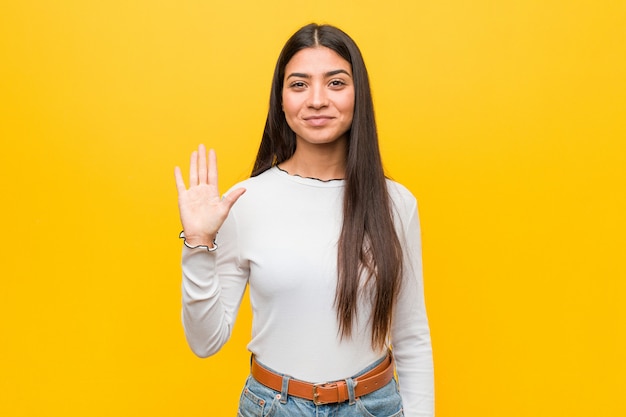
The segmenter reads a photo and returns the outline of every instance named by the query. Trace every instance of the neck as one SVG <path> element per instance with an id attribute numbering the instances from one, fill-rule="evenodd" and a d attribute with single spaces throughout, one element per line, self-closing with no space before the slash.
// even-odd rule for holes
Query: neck
<path id="1" fill-rule="evenodd" d="M 346 157 L 346 148 L 345 143 L 339 141 L 333 143 L 322 145 L 314 145 L 299 143 L 292 157 L 280 164 L 280 168 L 292 175 L 298 175 L 304 177 L 316 178 L 322 180 L 342 179 L 345 177 Z"/>

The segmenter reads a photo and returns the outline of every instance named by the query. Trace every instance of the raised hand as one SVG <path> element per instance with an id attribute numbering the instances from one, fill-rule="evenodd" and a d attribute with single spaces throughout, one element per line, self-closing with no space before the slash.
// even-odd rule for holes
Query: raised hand
<path id="1" fill-rule="evenodd" d="M 175 177 L 178 194 L 178 202 L 181 220 L 187 243 L 193 246 L 204 245 L 211 247 L 219 229 L 225 220 L 232 206 L 245 191 L 244 187 L 236 189 L 223 198 L 219 194 L 216 156 L 214 150 L 210 149 L 207 162 L 207 153 L 204 145 L 199 145 L 198 150 L 192 153 L 190 162 L 189 189 L 185 185 L 180 168 L 175 167 Z"/>

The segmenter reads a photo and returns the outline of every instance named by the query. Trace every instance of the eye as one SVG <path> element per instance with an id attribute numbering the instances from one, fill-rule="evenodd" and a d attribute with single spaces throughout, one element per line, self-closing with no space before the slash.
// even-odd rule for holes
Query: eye
<path id="1" fill-rule="evenodd" d="M 307 86 L 306 85 L 303 81 L 295 81 L 289 84 L 290 89 L 291 88 L 296 89 L 303 89 Z"/>
<path id="2" fill-rule="evenodd" d="M 338 88 L 342 87 L 346 85 L 346 82 L 340 79 L 336 79 L 331 81 L 330 80 L 329 86 L 332 87 Z"/>

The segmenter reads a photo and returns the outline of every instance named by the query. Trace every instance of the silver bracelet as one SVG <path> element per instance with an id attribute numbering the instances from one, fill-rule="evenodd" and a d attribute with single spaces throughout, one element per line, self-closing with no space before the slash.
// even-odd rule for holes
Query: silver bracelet
<path id="1" fill-rule="evenodd" d="M 186 247 L 191 249 L 204 248 L 209 252 L 213 252 L 217 250 L 218 246 L 215 240 L 215 238 L 212 243 L 213 247 L 210 247 L 206 245 L 201 245 L 191 246 L 186 240 L 185 236 L 184 231 L 181 231 L 178 238 L 183 239 L 183 242 Z"/>

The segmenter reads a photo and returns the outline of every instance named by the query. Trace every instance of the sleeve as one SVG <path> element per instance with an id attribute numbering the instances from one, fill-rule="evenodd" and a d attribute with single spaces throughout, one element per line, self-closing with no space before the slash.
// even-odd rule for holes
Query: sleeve
<path id="1" fill-rule="evenodd" d="M 230 337 L 235 320 L 247 285 L 249 269 L 245 263 L 241 261 L 239 254 L 237 223 L 232 211 L 217 235 L 218 251 L 208 252 L 205 248 L 191 249 L 183 245 L 182 258 L 182 321 L 186 338 L 191 349 L 198 357 L 207 357 L 217 353 Z"/>
<path id="2" fill-rule="evenodd" d="M 413 198 L 412 210 L 409 215 L 404 217 L 409 219 L 403 222 L 404 230 L 400 237 L 404 251 L 403 280 L 393 323 L 391 336 L 401 395 L 403 400 L 404 411 L 406 417 L 434 417 L 434 376 L 432 352 L 430 333 L 424 298 L 421 251 L 421 234 L 416 202 Z"/>

